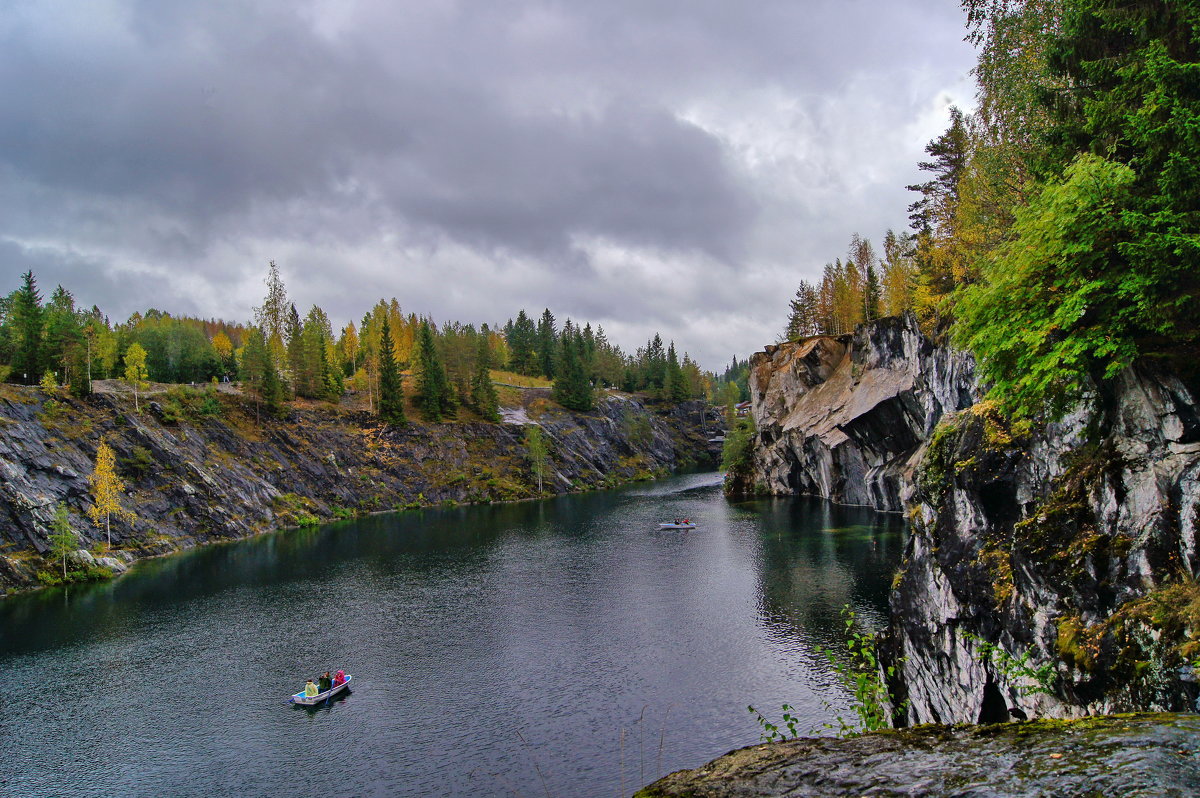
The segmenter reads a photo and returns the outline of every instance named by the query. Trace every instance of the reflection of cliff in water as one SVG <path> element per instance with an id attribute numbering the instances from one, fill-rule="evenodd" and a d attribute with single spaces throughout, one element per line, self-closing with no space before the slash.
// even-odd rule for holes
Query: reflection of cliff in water
<path id="1" fill-rule="evenodd" d="M 751 503 L 762 524 L 757 561 L 759 584 L 759 622 L 769 634 L 805 638 L 815 645 L 840 646 L 844 641 L 844 625 L 839 613 L 848 604 L 866 625 L 879 629 L 886 623 L 888 589 L 903 551 L 904 523 L 898 516 L 881 514 L 865 508 L 834 505 L 823 500 L 801 497 L 765 499 Z"/>

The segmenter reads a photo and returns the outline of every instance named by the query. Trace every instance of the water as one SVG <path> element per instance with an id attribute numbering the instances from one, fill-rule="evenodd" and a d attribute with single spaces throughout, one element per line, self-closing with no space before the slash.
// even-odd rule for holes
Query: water
<path id="1" fill-rule="evenodd" d="M 870 622 L 882 623 L 889 582 L 900 553 L 902 531 L 896 519 L 805 499 L 726 503 L 715 474 L 695 474 L 620 490 L 523 504 L 402 513 L 271 535 L 148 562 L 113 583 L 55 590 L 0 601 L 0 673 L 8 686 L 0 719 L 0 796 L 362 796 L 427 795 L 612 796 L 629 794 L 664 773 L 699 764 L 760 737 L 748 703 L 777 718 L 783 701 L 797 707 L 804 731 L 848 710 L 846 697 L 817 647 L 840 645 L 839 608 L 848 603 Z M 352 695 L 315 711 L 284 702 L 308 677 L 341 667 L 355 676 Z M 656 522 L 686 515 L 700 522 L 698 530 L 659 532 Z"/>

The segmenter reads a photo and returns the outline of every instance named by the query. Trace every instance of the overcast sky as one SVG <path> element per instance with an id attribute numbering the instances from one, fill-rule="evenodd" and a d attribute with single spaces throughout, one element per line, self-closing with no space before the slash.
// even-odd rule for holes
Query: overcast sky
<path id="1" fill-rule="evenodd" d="M 971 51 L 957 0 L 99 0 L 5 0 L 0 24 L 0 291 L 10 291 L 31 267 L 46 297 L 59 282 L 118 321 L 150 306 L 178 313 L 249 321 L 273 258 L 301 315 L 315 302 L 339 325 L 358 319 L 378 297 L 396 297 L 404 310 L 444 320 L 502 323 L 523 308 L 602 325 L 611 339 L 631 351 L 656 330 L 714 370 L 777 339 L 798 281 L 816 277 L 858 231 L 878 244 L 887 227 L 902 229 L 924 144 L 945 129 L 949 104 L 972 105 Z"/>

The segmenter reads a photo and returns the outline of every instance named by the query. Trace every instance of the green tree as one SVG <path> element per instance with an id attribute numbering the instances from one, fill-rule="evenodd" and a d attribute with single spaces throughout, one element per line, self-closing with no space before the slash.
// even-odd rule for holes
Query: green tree
<path id="1" fill-rule="evenodd" d="M 672 341 L 668 346 L 667 357 L 666 374 L 664 384 L 663 396 L 666 401 L 676 404 L 686 401 L 689 397 L 689 388 Z"/>
<path id="2" fill-rule="evenodd" d="M 121 506 L 121 497 L 126 487 L 116 472 L 114 453 L 104 440 L 100 440 L 97 450 L 94 471 L 89 477 L 94 504 L 87 510 L 87 514 L 97 526 L 101 526 L 101 519 L 106 532 L 106 542 L 111 548 L 111 517 L 125 518 L 131 524 L 135 519 L 134 514 Z"/>
<path id="3" fill-rule="evenodd" d="M 68 556 L 79 547 L 76 533 L 71 526 L 67 506 L 62 501 L 56 505 L 54 518 L 51 525 L 52 533 L 49 540 L 50 551 L 53 558 L 61 560 L 65 579 L 67 572 L 66 568 Z"/>
<path id="4" fill-rule="evenodd" d="M 135 411 L 139 410 L 138 401 L 138 390 L 144 383 L 147 377 L 146 361 L 147 357 L 147 352 L 139 343 L 132 343 L 126 351 L 124 359 L 125 366 L 124 377 L 126 381 L 133 389 L 135 400 Z"/>
<path id="5" fill-rule="evenodd" d="M 555 399 L 566 408 L 578 411 L 588 411 L 594 409 L 594 398 L 591 384 L 583 364 L 582 343 L 581 335 L 568 319 L 560 337 L 560 353 L 557 359 L 559 374 L 555 381 L 553 394 Z"/>
<path id="6" fill-rule="evenodd" d="M 527 450 L 527 457 L 530 464 L 531 471 L 537 483 L 537 490 L 540 495 L 543 491 L 544 479 L 550 467 L 550 460 L 548 443 L 542 429 L 534 423 L 525 427 L 525 442 Z"/>
<path id="7" fill-rule="evenodd" d="M 488 421 L 500 422 L 497 394 L 491 378 L 491 351 L 487 334 L 479 337 L 476 361 L 476 371 L 471 384 L 471 393 L 472 403 L 477 412 Z"/>
<path id="8" fill-rule="evenodd" d="M 45 368 L 42 352 L 45 323 L 45 316 L 35 278 L 31 270 L 22 275 L 23 286 L 14 293 L 9 312 L 12 319 L 13 333 L 12 378 L 30 386 L 39 380 Z"/>
<path id="9" fill-rule="evenodd" d="M 427 421 L 438 422 L 445 416 L 452 415 L 455 408 L 455 399 L 453 390 L 441 361 L 431 325 L 424 319 L 418 329 L 416 347 L 417 375 L 417 401 Z"/>
<path id="10" fill-rule="evenodd" d="M 868 265 L 866 273 L 866 280 L 863 295 L 863 320 L 869 322 L 879 318 L 880 312 L 881 289 L 878 276 L 873 265 Z"/>
<path id="11" fill-rule="evenodd" d="M 797 340 L 801 338 L 817 334 L 819 330 L 818 311 L 818 293 L 816 287 L 807 281 L 801 281 L 795 295 L 789 304 L 789 316 L 784 335 L 786 340 Z"/>
<path id="12" fill-rule="evenodd" d="M 956 340 L 978 354 L 983 378 L 992 384 L 991 395 L 1017 416 L 1037 418 L 1060 413 L 1079 397 L 1088 381 L 1111 377 L 1134 360 L 1139 352 L 1139 336 L 1155 328 L 1155 303 L 1146 300 L 1146 275 L 1130 272 L 1127 262 L 1115 257 L 1109 242 L 1129 238 L 1130 217 L 1125 212 L 1136 177 L 1131 168 L 1093 156 L 1080 156 L 1060 181 L 1051 184 L 1028 206 L 1018 210 L 1014 239 L 998 250 L 994 261 L 985 268 L 985 281 L 966 290 L 959 302 Z"/>
<path id="13" fill-rule="evenodd" d="M 378 417 L 387 424 L 399 425 L 406 423 L 402 385 L 402 380 L 394 356 L 394 350 L 389 321 L 385 316 L 382 322 L 380 341 L 379 389 Z"/>
<path id="14" fill-rule="evenodd" d="M 539 367 L 542 374 L 548 379 L 554 379 L 557 372 L 558 336 L 553 315 L 547 307 L 537 325 L 537 347 Z"/>
<path id="15" fill-rule="evenodd" d="M 534 371 L 534 366 L 537 331 L 534 323 L 522 308 L 519 312 L 515 322 L 505 330 L 509 349 L 509 368 L 516 373 L 524 375 L 531 375 Z"/>

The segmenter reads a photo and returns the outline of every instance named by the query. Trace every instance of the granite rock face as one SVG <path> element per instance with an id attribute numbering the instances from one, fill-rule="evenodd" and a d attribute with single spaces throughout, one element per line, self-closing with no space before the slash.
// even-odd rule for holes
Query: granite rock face
<path id="1" fill-rule="evenodd" d="M 1000 798 L 1035 796 L 1129 796 L 1133 798 L 1182 798 L 1200 793 L 1200 715 L 1151 714 L 1090 718 L 1078 721 L 1038 721 L 970 727 L 925 726 L 899 731 L 877 732 L 850 739 L 816 738 L 754 746 L 734 751 L 698 769 L 674 773 L 637 792 L 637 798 L 750 798 L 758 796 L 837 796 L 986 796 Z"/>
<path id="2" fill-rule="evenodd" d="M 140 414 L 124 399 L 97 394 L 84 401 L 59 397 L 51 403 L 40 389 L 3 386 L 0 390 L 0 590 L 33 586 L 37 570 L 52 568 L 44 561 L 55 505 L 66 502 L 72 526 L 86 548 L 106 538 L 83 513 L 91 503 L 88 480 L 101 437 L 113 448 L 127 491 L 124 506 L 138 515 L 133 523 L 113 522 L 113 550 L 104 561 L 77 553 L 78 567 L 97 566 L 120 572 L 134 558 L 160 554 L 204 543 L 365 512 L 444 503 L 503 501 L 533 497 L 536 493 L 524 442 L 525 424 L 449 423 L 382 427 L 370 414 L 332 408 L 294 408 L 284 421 L 257 420 L 253 405 L 237 397 L 222 397 L 219 414 L 183 416 L 167 407 L 168 399 L 145 402 Z M 716 455 L 706 440 L 722 422 L 718 413 L 701 402 L 662 412 L 631 395 L 607 394 L 592 413 L 572 413 L 548 402 L 548 390 L 524 391 L 520 418 L 543 428 L 552 458 L 544 486 L 546 493 L 561 493 L 651 478 L 690 463 L 714 463 Z"/>
<path id="3" fill-rule="evenodd" d="M 861 326 L 851 335 L 835 337 L 822 336 L 772 347 L 751 357 L 750 386 L 752 409 L 758 435 L 751 481 L 758 491 L 773 494 L 807 494 L 888 511 L 902 511 L 902 492 L 925 441 L 943 414 L 968 407 L 977 399 L 973 360 L 966 354 L 934 345 L 919 329 L 915 317 L 908 315 Z"/>

